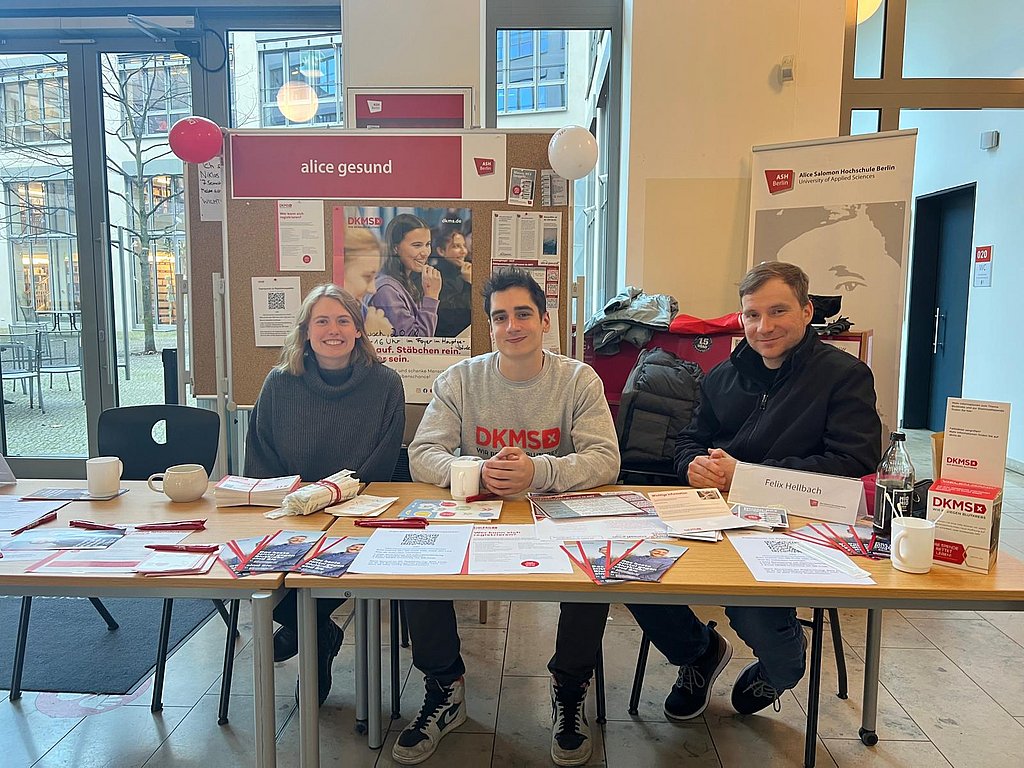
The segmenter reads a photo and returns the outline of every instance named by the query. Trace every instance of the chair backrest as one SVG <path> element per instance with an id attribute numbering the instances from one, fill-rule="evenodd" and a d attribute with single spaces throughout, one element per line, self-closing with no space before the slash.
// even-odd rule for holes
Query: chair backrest
<path id="1" fill-rule="evenodd" d="M 154 473 L 163 471 L 170 466 L 187 463 L 202 464 L 208 473 L 212 472 L 217 455 L 220 416 L 212 411 L 188 406 L 172 405 L 142 405 L 107 409 L 100 414 L 98 425 L 98 448 L 101 455 L 118 456 L 124 465 L 123 478 L 127 480 L 144 480 Z M 152 436 L 154 426 L 161 421 L 166 421 L 166 443 L 157 443 Z"/>
<path id="2" fill-rule="evenodd" d="M 81 365 L 81 331 L 66 331 L 42 330 L 38 332 L 39 340 L 38 345 L 42 352 L 42 367 L 52 366 L 71 367 Z"/>
<path id="3" fill-rule="evenodd" d="M 34 372 L 38 366 L 40 354 L 36 332 L 30 333 L 10 333 L 5 336 L 0 336 L 0 358 L 5 373 L 16 372 Z"/>

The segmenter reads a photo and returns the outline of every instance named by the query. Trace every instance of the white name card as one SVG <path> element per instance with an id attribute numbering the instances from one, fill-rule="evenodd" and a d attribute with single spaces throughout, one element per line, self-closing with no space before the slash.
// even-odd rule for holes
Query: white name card
<path id="1" fill-rule="evenodd" d="M 804 517 L 846 524 L 854 524 L 860 514 L 866 514 L 866 508 L 863 484 L 860 480 L 748 463 L 738 462 L 729 493 L 729 502 L 763 506 L 783 506 L 792 514 Z"/>

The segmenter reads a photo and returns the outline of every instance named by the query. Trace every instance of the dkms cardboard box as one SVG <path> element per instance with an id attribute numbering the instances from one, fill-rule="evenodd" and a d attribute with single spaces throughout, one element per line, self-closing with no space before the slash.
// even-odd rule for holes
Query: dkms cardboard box
<path id="1" fill-rule="evenodd" d="M 933 564 L 987 574 L 997 559 L 1010 410 L 1009 403 L 966 400 L 959 398 L 948 398 L 947 406 L 941 477 L 929 490 L 928 519 L 936 521 Z"/>
<path id="2" fill-rule="evenodd" d="M 986 574 L 996 561 L 998 549 L 1002 494 L 999 488 L 943 478 L 930 486 L 928 503 L 928 519 L 937 520 L 933 556 L 933 563 Z"/>

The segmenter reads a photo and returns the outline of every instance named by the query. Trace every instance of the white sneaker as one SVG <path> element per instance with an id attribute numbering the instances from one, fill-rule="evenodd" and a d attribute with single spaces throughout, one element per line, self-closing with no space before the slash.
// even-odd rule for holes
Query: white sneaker
<path id="1" fill-rule="evenodd" d="M 585 703 L 588 684 L 561 684 L 552 677 L 551 688 L 552 719 L 551 758 L 557 766 L 577 766 L 586 764 L 592 755 L 593 746 L 590 737 L 590 730 L 585 710 Z"/>
<path id="2" fill-rule="evenodd" d="M 467 718 L 464 697 L 464 681 L 461 677 L 448 686 L 443 686 L 435 679 L 429 677 L 425 679 L 425 699 L 419 714 L 400 734 L 393 747 L 392 756 L 395 761 L 404 765 L 416 765 L 426 760 L 433 754 L 444 735 L 464 723 Z"/>

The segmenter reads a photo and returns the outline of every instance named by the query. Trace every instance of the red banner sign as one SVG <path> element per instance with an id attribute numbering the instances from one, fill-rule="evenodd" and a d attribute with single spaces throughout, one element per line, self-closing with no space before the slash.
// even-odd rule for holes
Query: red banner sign
<path id="1" fill-rule="evenodd" d="M 355 95 L 355 128 L 375 127 L 380 128 L 454 128 L 461 129 L 467 126 L 465 96 L 460 93 L 385 93 L 376 94 L 359 93 Z"/>
<path id="2" fill-rule="evenodd" d="M 395 136 L 283 134 L 235 134 L 231 136 L 231 193 L 234 198 L 284 199 L 461 199 L 463 195 L 463 137 L 456 135 Z"/>

